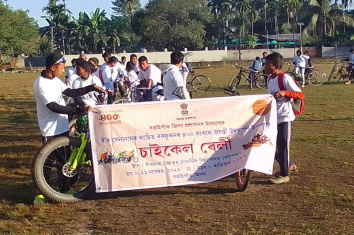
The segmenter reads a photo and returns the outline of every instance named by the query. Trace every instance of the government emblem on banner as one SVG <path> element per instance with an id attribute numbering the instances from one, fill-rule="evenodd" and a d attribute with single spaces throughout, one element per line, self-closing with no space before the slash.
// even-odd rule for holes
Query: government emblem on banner
<path id="1" fill-rule="evenodd" d="M 183 102 L 180 106 L 182 110 L 181 113 L 183 116 L 187 116 L 188 114 L 188 109 L 187 111 L 188 104 L 184 103 Z"/>

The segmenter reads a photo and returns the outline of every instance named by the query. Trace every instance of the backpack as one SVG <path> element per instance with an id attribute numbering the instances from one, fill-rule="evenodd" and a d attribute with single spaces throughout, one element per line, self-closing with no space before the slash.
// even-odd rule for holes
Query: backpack
<path id="1" fill-rule="evenodd" d="M 291 102 L 294 114 L 297 115 L 302 114 L 304 111 L 304 100 L 302 99 L 293 99 L 293 101 Z M 283 79 L 284 73 L 279 73 L 278 76 L 278 86 L 280 90 L 286 90 L 283 83 Z M 295 84 L 299 87 L 299 86 L 298 82 L 294 79 Z"/>

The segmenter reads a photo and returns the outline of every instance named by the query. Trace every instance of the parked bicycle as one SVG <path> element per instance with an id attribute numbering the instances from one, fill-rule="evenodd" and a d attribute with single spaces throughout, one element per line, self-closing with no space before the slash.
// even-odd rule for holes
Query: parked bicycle
<path id="1" fill-rule="evenodd" d="M 202 75 L 196 75 L 195 72 L 190 72 L 188 76 L 187 77 L 186 85 L 187 89 L 189 92 L 194 91 L 199 91 L 204 92 L 209 90 L 211 84 L 211 80 L 208 76 Z"/>
<path id="2" fill-rule="evenodd" d="M 236 74 L 231 77 L 228 83 L 228 88 L 234 91 L 235 91 L 243 78 L 245 80 L 249 83 L 250 83 L 250 80 L 249 75 L 250 71 L 249 70 L 237 65 L 234 65 L 235 67 L 239 69 L 239 73 Z M 266 84 L 268 77 L 268 75 L 264 74 L 261 72 L 255 76 L 254 86 L 255 85 L 258 89 L 266 88 Z"/>
<path id="3" fill-rule="evenodd" d="M 328 78 L 328 83 L 334 82 L 332 83 L 337 83 L 342 79 L 344 80 L 350 78 L 351 76 L 352 71 L 352 67 L 351 63 L 349 66 L 345 61 L 342 61 L 340 66 L 339 62 L 338 64 L 337 61 L 333 66 L 332 64 L 332 69 L 330 74 Z M 344 66 L 348 65 L 347 66 L 347 67 Z"/>
<path id="4" fill-rule="evenodd" d="M 305 82 L 308 82 L 309 85 L 315 86 L 319 86 L 321 85 L 327 80 L 326 73 L 322 71 L 318 70 L 314 70 L 314 68 L 312 67 L 307 67 L 305 70 Z M 295 73 L 294 69 L 292 69 L 292 65 L 291 64 L 287 64 L 289 65 L 288 70 L 284 73 L 286 73 L 292 77 L 294 79 L 299 82 L 302 82 L 302 79 L 300 73 Z"/>

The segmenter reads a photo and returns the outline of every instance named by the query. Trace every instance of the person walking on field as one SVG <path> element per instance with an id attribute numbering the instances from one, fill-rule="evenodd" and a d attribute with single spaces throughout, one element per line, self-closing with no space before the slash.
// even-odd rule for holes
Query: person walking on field
<path id="1" fill-rule="evenodd" d="M 292 123 L 295 119 L 295 115 L 293 111 L 291 103 L 293 99 L 304 99 L 304 94 L 291 77 L 281 71 L 283 64 L 283 58 L 281 54 L 277 53 L 272 53 L 266 57 L 265 69 L 267 74 L 271 74 L 268 80 L 268 93 L 273 95 L 275 97 L 277 106 L 277 126 L 278 132 L 277 137 L 275 158 L 278 162 L 280 166 L 280 171 L 279 175 L 269 181 L 274 184 L 278 184 L 285 183 L 290 181 L 289 173 L 298 171 L 297 166 L 289 161 L 290 148 L 289 148 L 291 132 L 291 127 Z M 285 90 L 280 90 L 279 83 L 279 78 L 282 83 Z"/>
<path id="2" fill-rule="evenodd" d="M 302 79 L 302 87 L 305 87 L 305 74 L 306 60 L 301 53 L 301 51 L 299 50 L 297 50 L 296 55 L 293 60 L 293 63 L 295 67 L 295 73 L 298 74 L 299 74 L 300 71 L 300 76 Z"/>
<path id="3" fill-rule="evenodd" d="M 261 68 L 260 56 L 259 58 L 258 55 L 252 63 L 251 62 L 250 69 L 249 79 L 250 81 L 250 89 L 254 90 L 253 89 L 253 86 L 255 82 L 255 77 L 258 72 Z"/>

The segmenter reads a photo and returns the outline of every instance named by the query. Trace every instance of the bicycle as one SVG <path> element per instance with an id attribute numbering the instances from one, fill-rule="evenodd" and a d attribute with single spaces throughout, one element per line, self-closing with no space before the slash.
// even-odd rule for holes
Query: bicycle
<path id="1" fill-rule="evenodd" d="M 190 72 L 187 77 L 186 85 L 187 89 L 189 92 L 196 91 L 206 92 L 207 91 L 210 89 L 211 80 L 208 76 L 202 75 L 196 75 L 195 72 Z"/>
<path id="2" fill-rule="evenodd" d="M 43 146 L 33 159 L 31 169 L 33 182 L 39 192 L 45 196 L 49 201 L 60 203 L 72 203 L 84 199 L 86 199 L 95 192 L 94 176 L 93 173 L 91 148 L 89 134 L 82 134 L 78 137 L 59 137 L 49 142 Z"/>
<path id="3" fill-rule="evenodd" d="M 305 82 L 307 81 L 309 85 L 315 86 L 319 86 L 323 84 L 326 80 L 326 73 L 322 71 L 318 70 L 314 70 L 314 68 L 312 67 L 308 67 L 306 68 L 305 69 Z M 285 73 L 289 75 L 295 80 L 301 82 L 302 82 L 302 79 L 300 73 L 295 73 L 294 69 L 291 68 L 291 64 L 287 64 L 289 65 L 288 69 Z"/>
<path id="4" fill-rule="evenodd" d="M 351 65 L 344 67 L 346 63 L 345 61 L 342 61 L 341 65 L 338 69 L 338 63 L 334 63 L 336 64 L 332 65 L 332 69 L 327 82 L 330 83 L 331 81 L 331 79 L 334 83 L 338 83 L 341 79 L 347 79 L 351 77 L 352 67 Z"/>
<path id="5" fill-rule="evenodd" d="M 228 83 L 228 88 L 234 91 L 235 91 L 243 78 L 249 83 L 250 82 L 249 75 L 250 71 L 249 70 L 237 65 L 235 65 L 233 66 L 237 68 L 240 70 L 239 73 L 236 74 L 231 77 Z M 269 75 L 263 74 L 264 73 L 260 73 L 255 76 L 254 84 L 257 88 L 261 89 L 266 87 L 267 80 Z M 244 74 L 248 74 L 247 76 Z"/>
<path id="6" fill-rule="evenodd" d="M 59 137 L 49 142 L 43 146 L 33 159 L 31 169 L 33 182 L 39 192 L 49 201 L 59 203 L 72 203 L 89 198 L 95 191 L 94 171 L 92 163 L 95 160 L 92 156 L 90 138 L 88 128 L 86 128 L 86 133 L 82 133 L 77 137 Z M 236 172 L 236 191 L 241 192 L 246 190 L 250 181 L 252 175 L 252 171 L 244 169 Z M 108 162 L 111 156 L 105 155 L 98 160 L 99 164 L 106 159 Z M 128 163 L 129 159 L 121 159 Z M 85 129 L 84 126 L 79 129 Z"/>

